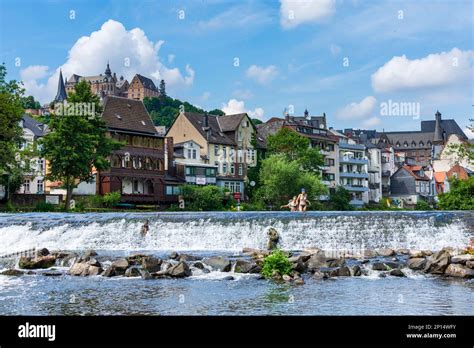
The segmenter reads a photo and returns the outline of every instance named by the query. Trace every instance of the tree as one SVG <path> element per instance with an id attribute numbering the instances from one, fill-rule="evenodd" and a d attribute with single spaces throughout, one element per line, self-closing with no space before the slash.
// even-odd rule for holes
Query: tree
<path id="1" fill-rule="evenodd" d="M 450 188 L 449 192 L 440 194 L 438 197 L 439 198 L 438 205 L 441 209 L 446 210 L 474 210 L 474 176 L 470 176 L 467 180 L 462 180 L 455 178 L 449 179 L 449 184 Z"/>
<path id="2" fill-rule="evenodd" d="M 208 113 L 212 115 L 220 116 L 224 116 L 225 114 L 222 110 L 218 109 L 215 109 L 208 112 Z"/>
<path id="3" fill-rule="evenodd" d="M 349 191 L 343 187 L 342 186 L 338 186 L 332 194 L 330 194 L 329 201 L 331 205 L 334 210 L 344 211 L 349 210 L 353 210 L 353 206 L 349 203 L 351 200 L 351 195 Z"/>
<path id="4" fill-rule="evenodd" d="M 8 187 L 10 192 L 16 191 L 21 183 L 22 176 L 20 159 L 18 155 L 22 141 L 22 130 L 19 124 L 23 114 L 22 99 L 24 91 L 18 82 L 14 80 L 7 82 L 6 77 L 7 72 L 3 63 L 0 67 L 0 184 Z"/>
<path id="5" fill-rule="evenodd" d="M 37 110 L 41 108 L 41 106 L 39 102 L 35 100 L 33 96 L 29 96 L 27 97 L 22 97 L 22 105 L 24 109 L 35 109 Z"/>
<path id="6" fill-rule="evenodd" d="M 319 167 L 324 164 L 324 159 L 317 148 L 311 148 L 309 139 L 300 135 L 291 129 L 287 128 L 281 128 L 278 132 L 272 135 L 270 135 L 267 139 L 268 154 L 282 154 L 286 156 L 289 161 L 298 161 L 304 170 L 317 171 L 319 172 Z"/>
<path id="7" fill-rule="evenodd" d="M 60 180 L 67 192 L 65 209 L 69 209 L 73 189 L 82 181 L 89 182 L 93 179 L 92 168 L 100 171 L 110 167 L 107 158 L 113 150 L 118 149 L 121 143 L 106 137 L 106 127 L 100 115 L 101 107 L 98 97 L 91 92 L 89 84 L 85 81 L 81 81 L 75 87 L 75 92 L 68 95 L 68 103 L 88 103 L 95 106 L 95 115 L 53 115 L 49 124 L 50 132 L 40 140 L 42 145 L 42 156 L 49 160 L 50 172 L 47 177 L 48 180 Z"/>
<path id="8" fill-rule="evenodd" d="M 301 188 L 305 188 L 309 200 L 313 200 L 318 196 L 327 192 L 327 188 L 322 184 L 318 175 L 314 173 L 305 171 L 301 171 L 300 164 L 296 159 L 291 161 L 283 154 L 274 154 L 263 160 L 260 172 L 260 181 L 262 186 L 258 190 L 258 196 L 266 202 L 274 205 L 278 205 L 286 204 L 288 200 L 299 193 Z"/>
<path id="9" fill-rule="evenodd" d="M 164 80 L 163 79 L 160 81 L 159 90 L 160 96 L 163 98 L 167 97 L 166 90 L 166 85 Z"/>
<path id="10" fill-rule="evenodd" d="M 252 118 L 251 120 L 255 126 L 259 124 L 261 124 L 264 122 L 262 121 L 261 120 L 256 118 Z"/>
<path id="11" fill-rule="evenodd" d="M 210 185 L 205 186 L 189 185 L 182 185 L 182 192 L 185 202 L 187 210 L 204 211 L 222 210 L 223 208 L 224 192 L 222 188 L 216 186 Z"/>

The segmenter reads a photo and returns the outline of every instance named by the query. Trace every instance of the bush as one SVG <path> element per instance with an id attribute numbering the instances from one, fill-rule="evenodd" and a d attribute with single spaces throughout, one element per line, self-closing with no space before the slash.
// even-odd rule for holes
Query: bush
<path id="1" fill-rule="evenodd" d="M 292 266 L 285 253 L 280 250 L 276 249 L 268 256 L 264 258 L 261 274 L 267 279 L 272 277 L 273 271 L 277 270 L 280 275 L 290 274 L 292 270 Z"/>
<path id="2" fill-rule="evenodd" d="M 38 202 L 35 207 L 34 211 L 39 212 L 51 212 L 55 211 L 55 207 L 53 204 L 45 202 Z"/>
<path id="3" fill-rule="evenodd" d="M 431 206 L 425 201 L 424 200 L 420 200 L 416 203 L 415 210 L 427 211 L 425 210 L 432 210 Z"/>
<path id="4" fill-rule="evenodd" d="M 439 195 L 439 200 L 438 204 L 441 209 L 446 210 L 474 210 L 474 175 L 465 180 L 460 180 L 456 178 L 449 179 L 450 187 L 450 191 Z"/>
<path id="5" fill-rule="evenodd" d="M 349 191 L 343 187 L 342 186 L 338 186 L 333 193 L 330 194 L 329 200 L 334 210 L 341 211 L 352 210 L 355 208 L 349 203 L 351 200 L 351 195 Z"/>
<path id="6" fill-rule="evenodd" d="M 121 196 L 120 192 L 114 191 L 116 192 L 112 192 L 105 194 L 102 198 L 103 205 L 106 207 L 111 208 L 118 204 L 120 202 Z"/>
<path id="7" fill-rule="evenodd" d="M 224 200 L 224 192 L 222 188 L 216 186 L 210 185 L 206 186 L 188 185 L 184 185 L 182 188 L 182 192 L 184 197 L 185 203 L 185 210 L 206 211 L 223 210 L 224 206 L 223 202 Z M 231 204 L 231 202 L 227 202 L 227 204 Z"/>

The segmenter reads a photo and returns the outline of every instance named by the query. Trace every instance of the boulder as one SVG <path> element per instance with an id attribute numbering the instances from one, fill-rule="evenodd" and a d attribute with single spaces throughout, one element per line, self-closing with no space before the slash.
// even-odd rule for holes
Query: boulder
<path id="1" fill-rule="evenodd" d="M 174 260 L 178 258 L 179 256 L 179 254 L 175 251 L 174 251 L 170 254 L 169 258 Z"/>
<path id="2" fill-rule="evenodd" d="M 469 269 L 474 269 L 474 261 L 467 261 L 466 263 L 466 267 L 471 268 Z"/>
<path id="3" fill-rule="evenodd" d="M 42 269 L 51 267 L 55 265 L 56 258 L 52 255 L 48 255 L 46 256 L 42 256 L 34 258 L 26 257 L 21 257 L 19 261 L 19 267 L 23 269 Z"/>
<path id="4" fill-rule="evenodd" d="M 249 261 L 243 260 L 236 260 L 235 265 L 234 272 L 237 273 L 249 273 L 252 268 L 253 266 L 254 268 L 255 264 Z"/>
<path id="5" fill-rule="evenodd" d="M 282 276 L 282 279 L 286 282 L 290 282 L 292 281 L 292 277 L 288 275 L 286 275 L 286 274 Z"/>
<path id="6" fill-rule="evenodd" d="M 351 276 L 351 272 L 349 268 L 350 267 L 344 266 L 340 267 L 337 270 L 336 276 Z"/>
<path id="7" fill-rule="evenodd" d="M 426 264 L 426 259 L 422 258 L 410 258 L 407 262 L 407 267 L 413 270 L 423 270 Z"/>
<path id="8" fill-rule="evenodd" d="M 424 271 L 425 273 L 438 274 L 443 274 L 448 266 L 450 262 L 450 257 L 451 259 L 450 253 L 448 250 L 442 249 L 441 251 L 437 252 L 428 258 L 425 266 Z"/>
<path id="9" fill-rule="evenodd" d="M 384 264 L 386 263 L 380 262 L 374 262 L 372 265 L 372 270 L 379 271 L 385 271 L 389 268 Z"/>
<path id="10" fill-rule="evenodd" d="M 267 232 L 268 239 L 267 242 L 267 249 L 270 250 L 276 249 L 279 241 L 279 234 L 277 230 L 275 228 L 271 227 L 270 227 Z"/>
<path id="11" fill-rule="evenodd" d="M 406 275 L 400 270 L 402 269 L 397 268 L 396 269 L 392 269 L 389 274 L 393 276 L 402 277 L 406 277 Z"/>
<path id="12" fill-rule="evenodd" d="M 129 263 L 127 259 L 125 258 L 121 258 L 123 259 L 119 259 L 113 262 L 110 267 L 113 267 L 115 272 L 115 275 L 124 275 L 126 270 L 129 266 Z"/>
<path id="13" fill-rule="evenodd" d="M 396 269 L 400 267 L 400 264 L 396 262 L 391 261 L 387 261 L 383 263 L 389 268 L 392 269 Z"/>
<path id="14" fill-rule="evenodd" d="M 420 250 L 410 250 L 409 253 L 409 257 L 412 258 L 419 258 L 423 257 L 423 252 Z"/>
<path id="15" fill-rule="evenodd" d="M 354 265 L 351 269 L 351 275 L 354 276 L 361 276 L 361 270 L 360 266 L 356 265 Z"/>
<path id="16" fill-rule="evenodd" d="M 126 258 L 129 263 L 129 265 L 141 265 L 144 258 L 149 257 L 148 255 L 142 254 L 133 254 L 133 255 L 126 257 Z"/>
<path id="17" fill-rule="evenodd" d="M 372 258 L 377 256 L 377 254 L 374 250 L 370 249 L 365 249 L 363 253 L 363 256 L 366 258 Z"/>
<path id="18" fill-rule="evenodd" d="M 152 277 L 150 273 L 146 270 L 145 270 L 141 269 L 143 270 L 139 270 L 141 278 L 145 280 L 153 279 L 152 278 Z"/>
<path id="19" fill-rule="evenodd" d="M 203 268 L 204 270 L 205 266 L 202 262 L 198 261 L 196 262 L 194 262 L 193 265 L 195 267 L 202 270 Z"/>
<path id="20" fill-rule="evenodd" d="M 454 264 L 461 264 L 465 265 L 468 261 L 474 261 L 474 255 L 470 254 L 463 254 L 461 255 L 452 256 L 451 259 L 451 263 Z"/>
<path id="21" fill-rule="evenodd" d="M 314 254 L 307 260 L 306 265 L 306 267 L 311 271 L 324 267 L 328 267 L 328 265 L 326 261 L 326 257 L 324 255 L 320 254 Z"/>
<path id="22" fill-rule="evenodd" d="M 397 254 L 404 255 L 409 255 L 410 251 L 409 249 L 403 248 L 399 248 L 401 249 L 397 249 Z"/>
<path id="23" fill-rule="evenodd" d="M 89 262 L 75 262 L 71 267 L 68 272 L 68 274 L 75 276 L 91 276 L 98 275 L 104 270 L 99 266 L 94 266 L 87 263 Z"/>
<path id="24" fill-rule="evenodd" d="M 235 280 L 235 278 L 234 277 L 229 275 L 230 276 L 225 276 L 225 277 L 221 279 L 223 280 Z"/>
<path id="25" fill-rule="evenodd" d="M 179 278 L 187 277 L 192 275 L 192 273 L 188 266 L 186 262 L 182 261 L 179 262 L 179 263 L 169 268 L 166 272 L 166 274 L 172 277 Z"/>
<path id="26" fill-rule="evenodd" d="M 254 265 L 250 270 L 249 273 L 253 274 L 257 274 L 261 273 L 262 267 L 258 265 Z"/>
<path id="27" fill-rule="evenodd" d="M 83 256 L 84 258 L 96 256 L 98 255 L 96 251 L 91 249 L 85 251 Z"/>
<path id="28" fill-rule="evenodd" d="M 203 262 L 210 266 L 215 270 L 223 272 L 227 272 L 231 270 L 231 264 L 230 260 L 226 257 L 220 256 L 214 256 L 216 257 L 212 257 L 204 259 Z"/>
<path id="29" fill-rule="evenodd" d="M 85 262 L 91 266 L 101 267 L 101 265 L 99 261 L 97 259 L 93 258 L 88 258 L 87 262 L 86 260 Z"/>
<path id="30" fill-rule="evenodd" d="M 318 279 L 326 279 L 328 278 L 328 274 L 320 271 L 315 271 L 313 275 L 313 278 Z"/>
<path id="31" fill-rule="evenodd" d="M 258 259 L 262 259 L 270 254 L 270 252 L 269 251 L 256 249 L 250 248 L 244 248 L 242 252 L 245 255 L 250 256 L 253 258 Z"/>
<path id="32" fill-rule="evenodd" d="M 37 257 L 46 256 L 50 254 L 49 250 L 46 248 L 42 248 L 36 251 L 36 255 Z"/>
<path id="33" fill-rule="evenodd" d="M 142 268 L 150 272 L 156 272 L 160 270 L 161 268 L 162 261 L 160 258 L 156 258 L 151 256 L 146 256 L 141 259 Z"/>
<path id="34" fill-rule="evenodd" d="M 346 262 L 344 258 L 340 258 L 336 259 L 327 259 L 327 263 L 328 267 L 341 267 L 346 265 Z"/>
<path id="35" fill-rule="evenodd" d="M 302 278 L 298 278 L 294 280 L 294 284 L 297 285 L 304 285 L 305 283 L 303 279 Z"/>
<path id="36" fill-rule="evenodd" d="M 24 272 L 19 270 L 13 269 L 8 269 L 0 273 L 0 275 L 11 276 L 20 276 L 24 274 Z"/>
<path id="37" fill-rule="evenodd" d="M 139 277 L 140 275 L 140 268 L 136 266 L 131 266 L 126 270 L 124 275 L 127 277 Z"/>
<path id="38" fill-rule="evenodd" d="M 474 270 L 460 264 L 451 264 L 445 269 L 445 274 L 452 277 L 458 277 L 468 279 L 473 279 L 474 277 Z"/>
<path id="39" fill-rule="evenodd" d="M 382 248 L 380 249 L 376 249 L 375 252 L 377 256 L 387 257 L 396 255 L 395 251 L 393 249 L 389 248 Z"/>
<path id="40" fill-rule="evenodd" d="M 282 280 L 282 276 L 280 274 L 277 270 L 273 270 L 272 275 L 272 277 L 271 278 L 276 281 L 280 281 Z"/>
<path id="41" fill-rule="evenodd" d="M 422 254 L 424 258 L 425 257 L 433 255 L 433 252 L 430 250 L 422 250 Z"/>

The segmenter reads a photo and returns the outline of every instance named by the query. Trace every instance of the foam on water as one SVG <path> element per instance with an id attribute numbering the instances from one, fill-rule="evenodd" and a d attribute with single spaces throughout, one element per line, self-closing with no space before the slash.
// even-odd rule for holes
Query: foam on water
<path id="1" fill-rule="evenodd" d="M 155 214 L 34 214 L 16 215 L 0 214 L 0 254 L 24 250 L 36 247 L 45 247 L 49 249 L 72 250 L 96 249 L 101 250 L 171 250 L 204 251 L 208 250 L 236 252 L 244 247 L 257 248 L 264 248 L 266 241 L 266 229 L 271 226 L 280 231 L 280 248 L 294 250 L 316 247 L 328 250 L 346 250 L 356 248 L 379 248 L 383 247 L 438 250 L 446 246 L 464 247 L 472 231 L 471 222 L 474 216 L 474 212 L 458 213 L 396 213 L 379 212 L 335 213 L 312 212 L 304 214 L 274 213 L 225 213 Z M 150 219 L 150 231 L 144 239 L 140 235 L 140 229 L 145 219 Z"/>

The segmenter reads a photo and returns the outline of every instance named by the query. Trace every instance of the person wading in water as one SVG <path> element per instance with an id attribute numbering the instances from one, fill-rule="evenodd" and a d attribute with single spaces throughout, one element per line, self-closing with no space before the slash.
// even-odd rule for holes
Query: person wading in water
<path id="1" fill-rule="evenodd" d="M 149 220 L 146 220 L 141 229 L 141 232 L 140 233 L 142 237 L 145 237 L 147 234 L 149 230 Z"/>
<path id="2" fill-rule="evenodd" d="M 300 193 L 297 198 L 299 209 L 300 212 L 306 212 L 307 206 L 308 205 L 310 205 L 310 201 L 307 199 L 307 195 L 304 188 L 302 188 Z"/>
<path id="3" fill-rule="evenodd" d="M 287 205 L 283 205 L 279 208 L 289 208 L 291 212 L 293 212 L 297 211 L 298 205 L 298 203 L 297 196 L 295 196 L 290 200 L 289 201 Z"/>

